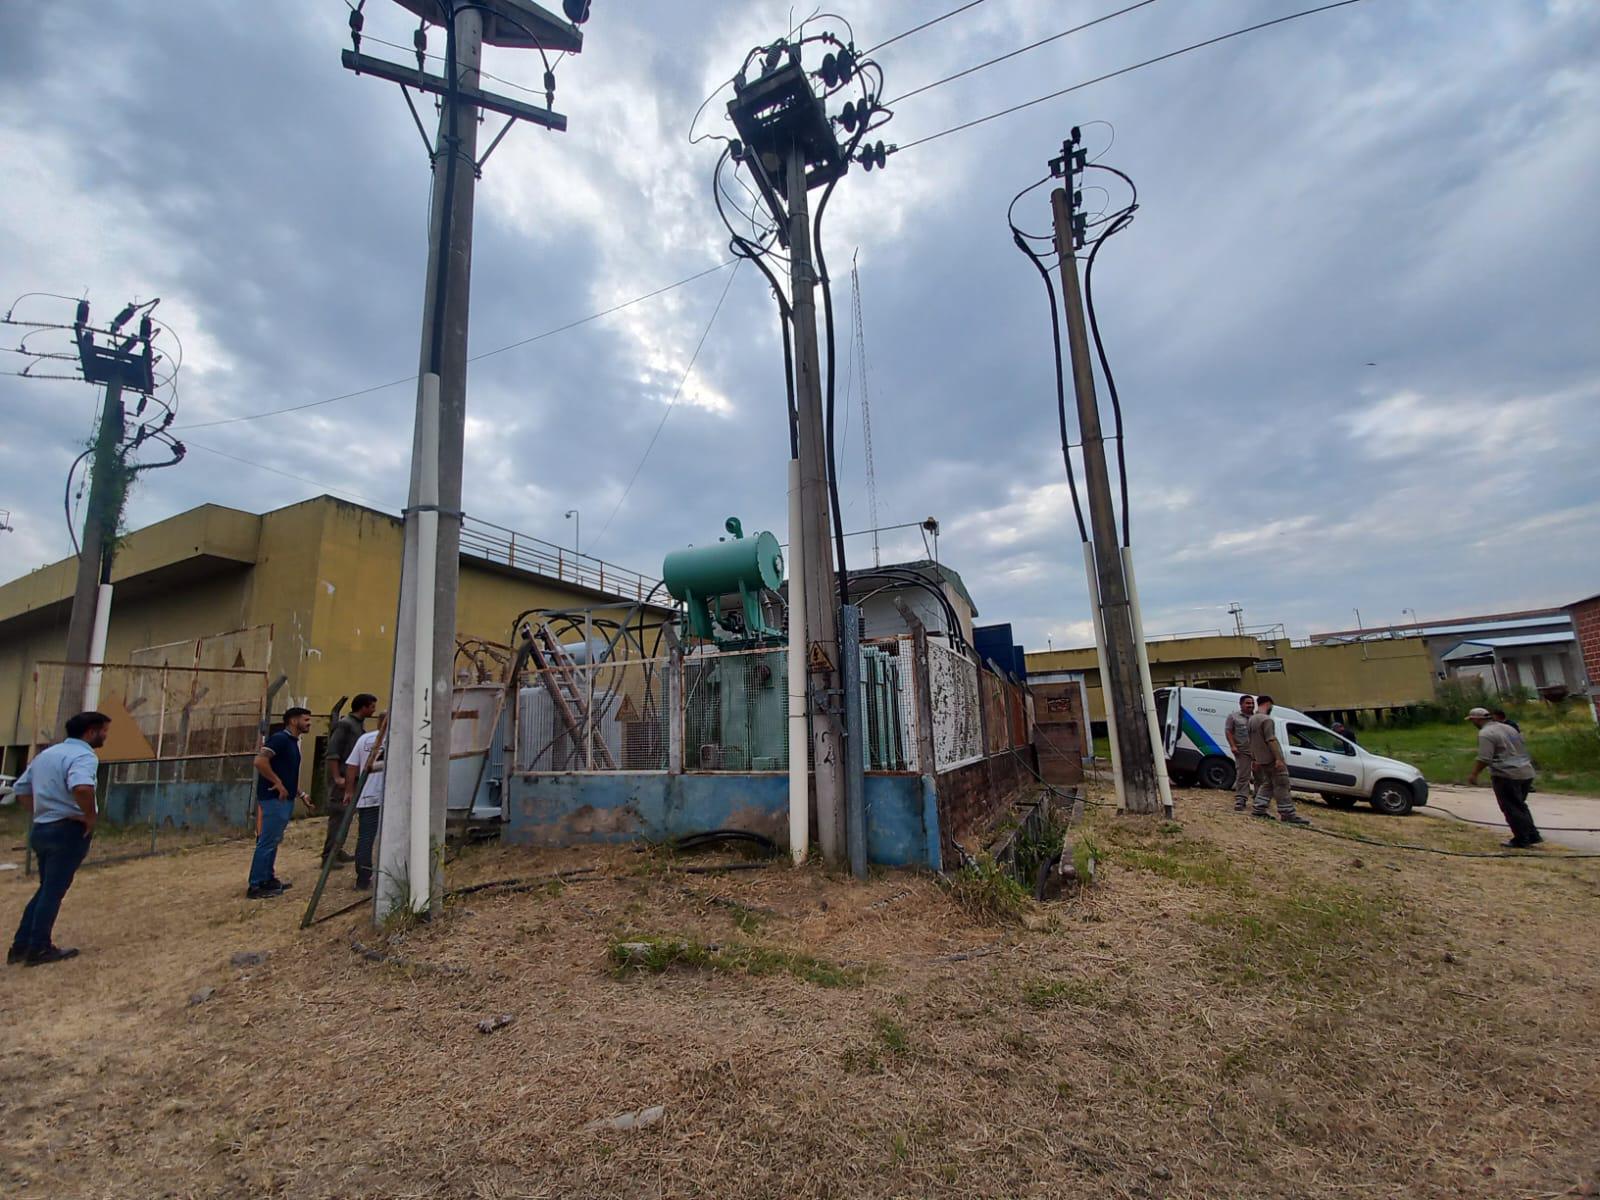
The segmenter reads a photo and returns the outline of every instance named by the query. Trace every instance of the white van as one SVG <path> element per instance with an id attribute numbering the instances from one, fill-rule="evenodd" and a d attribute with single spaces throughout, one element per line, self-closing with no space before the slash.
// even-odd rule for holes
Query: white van
<path id="1" fill-rule="evenodd" d="M 1275 703 L 1272 714 L 1294 788 L 1319 794 L 1333 808 L 1350 808 L 1364 798 L 1379 812 L 1401 816 L 1428 802 L 1428 785 L 1421 772 L 1410 764 L 1375 755 L 1294 709 Z M 1179 686 L 1156 691 L 1156 702 L 1164 733 L 1169 776 L 1211 788 L 1230 789 L 1234 783 L 1236 767 L 1227 743 L 1224 723 L 1228 714 L 1238 710 L 1241 693 Z"/>

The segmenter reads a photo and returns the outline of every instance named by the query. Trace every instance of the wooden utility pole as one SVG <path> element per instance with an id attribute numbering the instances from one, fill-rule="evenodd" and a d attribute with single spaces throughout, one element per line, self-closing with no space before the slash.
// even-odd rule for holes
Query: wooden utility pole
<path id="1" fill-rule="evenodd" d="M 830 529 L 830 497 L 827 483 L 820 364 L 814 293 L 816 283 L 806 177 L 807 163 L 805 149 L 795 142 L 790 149 L 786 169 L 795 359 L 803 548 L 805 624 L 812 700 L 811 724 L 818 840 L 825 860 L 836 865 L 846 858 L 844 747 L 838 626 L 839 602 Z M 803 753 L 803 747 L 790 747 L 790 754 Z"/>
<path id="2" fill-rule="evenodd" d="M 1160 813 L 1162 802 L 1144 702 L 1133 615 L 1122 560 L 1100 420 L 1076 256 L 1071 203 L 1067 190 L 1056 188 L 1051 195 L 1068 339 L 1078 413 L 1095 564 L 1099 585 L 1099 603 L 1106 648 L 1102 687 L 1108 723 L 1114 723 L 1119 736 L 1115 740 L 1127 810 L 1136 813 Z"/>

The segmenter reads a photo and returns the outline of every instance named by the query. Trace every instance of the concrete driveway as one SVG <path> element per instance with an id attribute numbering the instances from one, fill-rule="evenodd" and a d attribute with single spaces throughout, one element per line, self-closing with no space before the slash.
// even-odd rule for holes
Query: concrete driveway
<path id="1" fill-rule="evenodd" d="M 1536 791 L 1529 797 L 1529 807 L 1548 844 L 1559 844 L 1577 850 L 1600 852 L 1600 798 Z M 1503 818 L 1490 788 L 1430 784 L 1429 805 L 1413 810 L 1417 813 L 1444 820 L 1454 819 L 1434 806 L 1448 809 L 1462 817 L 1496 823 L 1506 834 Z M 1555 827 L 1577 827 L 1597 832 L 1560 832 Z"/>

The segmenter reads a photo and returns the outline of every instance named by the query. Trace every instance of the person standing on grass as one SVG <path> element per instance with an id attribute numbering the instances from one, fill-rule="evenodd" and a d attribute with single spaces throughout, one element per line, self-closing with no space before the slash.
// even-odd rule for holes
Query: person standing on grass
<path id="1" fill-rule="evenodd" d="M 257 789 L 258 837 L 250 868 L 247 892 L 248 899 L 273 898 L 282 895 L 291 885 L 277 878 L 275 872 L 276 853 L 292 814 L 295 801 L 307 798 L 299 789 L 301 756 L 298 739 L 310 730 L 311 711 L 303 707 L 291 707 L 285 711 L 283 728 L 269 736 L 252 763 L 258 774 Z"/>
<path id="2" fill-rule="evenodd" d="M 95 787 L 99 763 L 95 751 L 104 744 L 111 724 L 109 716 L 98 712 L 80 712 L 65 723 L 65 739 L 37 754 L 14 784 L 15 793 L 32 814 L 29 842 L 38 863 L 39 885 L 26 906 L 7 955 L 7 965 L 19 963 L 30 967 L 75 958 L 79 950 L 55 946 L 52 931 L 65 895 L 90 847 L 98 816 Z"/>
<path id="3" fill-rule="evenodd" d="M 328 789 L 327 817 L 328 824 L 322 852 L 323 860 L 334 854 L 336 863 L 343 864 L 351 862 L 352 858 L 344 849 L 340 834 L 351 799 L 345 787 L 346 778 L 345 765 L 358 739 L 363 735 L 365 720 L 371 717 L 376 709 L 377 698 L 368 692 L 355 695 L 347 713 L 335 723 L 328 737 L 325 757 Z"/>
<path id="4" fill-rule="evenodd" d="M 1483 707 L 1474 707 L 1466 717 L 1478 730 L 1477 759 L 1469 775 L 1468 784 L 1475 784 L 1482 771 L 1488 768 L 1495 797 L 1512 835 L 1504 845 L 1513 848 L 1531 847 L 1543 842 L 1526 801 L 1536 773 L 1519 731 L 1494 717 Z"/>
<path id="5" fill-rule="evenodd" d="M 385 724 L 380 720 L 380 728 L 363 734 L 356 742 L 345 764 L 345 795 L 355 795 L 362 771 L 372 762 L 365 784 L 361 786 L 356 802 L 358 829 L 355 858 L 356 890 L 369 890 L 372 885 L 374 851 L 378 834 L 384 775 L 381 743 Z"/>
<path id="6" fill-rule="evenodd" d="M 1290 777 L 1272 717 L 1273 700 L 1268 694 L 1256 697 L 1256 712 L 1248 721 L 1248 745 L 1253 767 L 1256 790 L 1252 810 L 1252 816 L 1271 820 L 1268 804 L 1269 791 L 1276 804 L 1279 821 L 1294 825 L 1310 825 L 1309 821 L 1297 814 L 1291 792 Z"/>
<path id="7" fill-rule="evenodd" d="M 1235 793 L 1235 810 L 1242 812 L 1246 810 L 1253 779 L 1253 763 L 1249 748 L 1249 721 L 1255 710 L 1255 700 L 1253 696 L 1246 694 L 1240 697 L 1238 709 L 1228 715 L 1225 721 L 1225 735 L 1236 764 Z"/>

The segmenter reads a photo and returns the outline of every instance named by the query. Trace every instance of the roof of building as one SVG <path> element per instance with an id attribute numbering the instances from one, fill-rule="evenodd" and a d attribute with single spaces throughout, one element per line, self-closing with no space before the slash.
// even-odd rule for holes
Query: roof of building
<path id="1" fill-rule="evenodd" d="M 1476 656 L 1486 651 L 1492 652 L 1498 650 L 1540 645 L 1555 645 L 1575 642 L 1575 635 L 1570 631 L 1562 633 L 1532 634 L 1528 635 L 1470 639 L 1462 641 L 1445 653 L 1441 658 L 1447 661 Z"/>
<path id="2" fill-rule="evenodd" d="M 925 559 L 899 563 L 883 564 L 883 567 L 914 571 L 925 577 L 932 575 L 949 584 L 965 600 L 974 618 L 980 614 L 960 575 L 954 569 L 930 559 Z M 865 567 L 849 569 L 848 575 L 851 580 L 870 578 L 880 575 L 882 568 Z"/>
<path id="3" fill-rule="evenodd" d="M 1470 627 L 1467 631 L 1495 625 L 1519 625 L 1538 622 L 1542 619 L 1564 619 L 1567 615 L 1562 607 L 1533 609 L 1413 622 L 1364 626 L 1356 629 L 1348 629 L 1311 633 L 1310 641 L 1341 640 L 1376 637 L 1385 637 L 1400 634 L 1411 636 L 1428 636 L 1450 631 L 1462 631 L 1463 627 Z"/>

